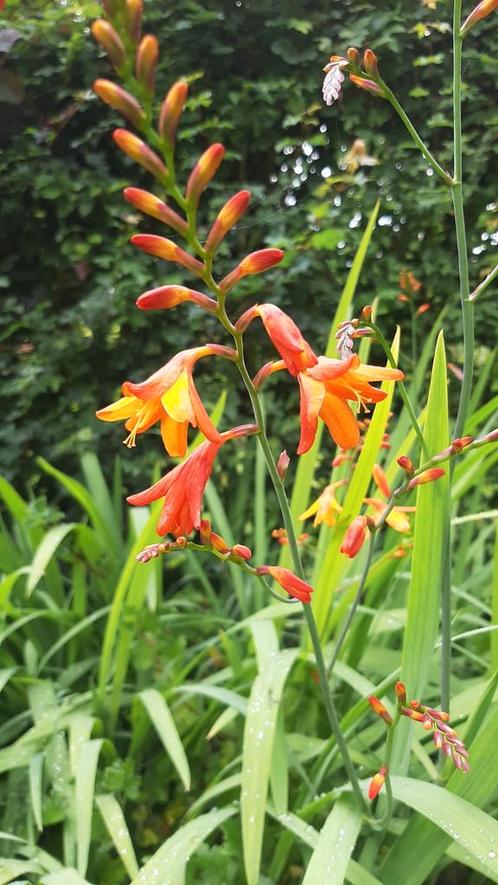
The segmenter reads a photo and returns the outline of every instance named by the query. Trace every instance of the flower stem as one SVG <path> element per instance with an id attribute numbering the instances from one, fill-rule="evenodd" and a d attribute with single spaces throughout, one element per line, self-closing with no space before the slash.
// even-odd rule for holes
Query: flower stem
<path id="1" fill-rule="evenodd" d="M 427 147 L 423 141 L 404 110 L 389 87 L 382 81 L 380 81 L 386 97 L 402 121 L 409 133 L 412 139 L 435 172 L 448 186 L 452 186 L 452 179 L 450 174 L 444 170 Z"/>
<path id="2" fill-rule="evenodd" d="M 488 287 L 494 281 L 498 275 L 498 263 L 490 272 L 485 278 L 473 291 L 469 296 L 469 300 L 472 302 L 484 292 Z"/>

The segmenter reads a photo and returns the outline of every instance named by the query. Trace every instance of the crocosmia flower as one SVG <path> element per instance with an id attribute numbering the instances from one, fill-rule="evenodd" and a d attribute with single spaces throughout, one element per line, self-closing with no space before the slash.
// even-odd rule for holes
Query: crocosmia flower
<path id="1" fill-rule="evenodd" d="M 311 602 L 311 596 L 314 588 L 296 575 L 289 569 L 277 566 L 264 565 L 257 568 L 257 573 L 261 575 L 269 575 L 292 597 L 306 604 Z"/>
<path id="2" fill-rule="evenodd" d="M 283 311 L 278 307 L 272 304 L 261 304 L 249 308 L 239 319 L 236 324 L 237 330 L 244 331 L 255 317 L 260 317 L 270 340 L 280 355 L 287 369 L 291 375 L 296 376 L 309 367 L 316 365 L 318 360 L 312 349 L 293 320 Z"/>
<path id="3" fill-rule="evenodd" d="M 207 345 L 181 352 L 142 383 L 125 382 L 122 386 L 122 398 L 96 413 L 98 418 L 105 421 L 124 421 L 129 434 L 123 442 L 129 447 L 135 446 L 137 435 L 143 433 L 156 423 L 160 422 L 161 435 L 167 452 L 174 457 L 182 457 L 186 454 L 188 426 L 198 427 L 207 438 L 214 442 L 219 441 L 220 435 L 209 418 L 196 389 L 192 374 L 195 363 L 203 356 L 218 355 L 231 359 L 235 354 L 232 349 L 218 345 Z"/>
<path id="4" fill-rule="evenodd" d="M 339 480 L 327 485 L 320 495 L 299 518 L 305 520 L 314 516 L 314 526 L 319 526 L 322 522 L 331 527 L 335 525 L 338 515 L 342 512 L 342 507 L 336 499 L 336 489 L 346 484 L 346 480 Z"/>
<path id="5" fill-rule="evenodd" d="M 156 530 L 159 535 L 171 534 L 177 537 L 190 535 L 194 529 L 199 530 L 201 526 L 201 510 L 204 491 L 212 471 L 215 458 L 221 446 L 232 439 L 254 433 L 258 428 L 254 425 L 242 425 L 219 435 L 216 442 L 207 440 L 194 450 L 190 456 L 149 488 L 127 498 L 128 503 L 137 506 L 145 506 L 164 497 L 164 503 Z"/>

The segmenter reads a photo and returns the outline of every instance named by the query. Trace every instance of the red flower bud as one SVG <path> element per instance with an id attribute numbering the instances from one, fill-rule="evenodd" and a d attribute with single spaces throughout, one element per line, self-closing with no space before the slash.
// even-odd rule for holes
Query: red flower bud
<path id="1" fill-rule="evenodd" d="M 363 60 L 363 66 L 366 72 L 373 76 L 377 78 L 379 77 L 379 73 L 378 68 L 377 59 L 375 55 L 371 49 L 366 49 L 364 53 Z"/>
<path id="2" fill-rule="evenodd" d="M 375 774 L 370 783 L 368 791 L 368 796 L 370 800 L 375 799 L 378 795 L 384 784 L 387 773 L 387 767 L 382 767 L 377 774 Z"/>
<path id="3" fill-rule="evenodd" d="M 220 282 L 219 286 L 225 292 L 229 291 L 239 280 L 248 275 L 252 275 L 260 273 L 278 264 L 284 258 L 284 252 L 279 249 L 268 248 L 251 253 L 242 260 L 239 265 Z"/>
<path id="4" fill-rule="evenodd" d="M 378 464 L 374 464 L 372 471 L 372 475 L 375 483 L 379 489 L 386 498 L 391 498 L 391 490 L 388 483 L 386 475 L 383 469 Z"/>
<path id="5" fill-rule="evenodd" d="M 136 78 L 149 93 L 153 93 L 154 89 L 155 75 L 155 71 L 159 56 L 159 45 L 156 37 L 152 35 L 145 35 L 141 41 L 136 54 Z"/>
<path id="6" fill-rule="evenodd" d="M 186 194 L 187 200 L 195 205 L 198 202 L 200 195 L 210 181 L 214 176 L 222 161 L 225 153 L 225 149 L 222 144 L 217 143 L 210 146 L 202 155 L 192 171 L 187 183 Z"/>
<path id="7" fill-rule="evenodd" d="M 125 20 L 125 25 L 129 35 L 136 44 L 140 38 L 142 14 L 143 12 L 143 0 L 126 0 L 124 12 Z"/>
<path id="8" fill-rule="evenodd" d="M 308 583 L 294 574 L 293 572 L 286 568 L 275 566 L 269 566 L 265 565 L 257 568 L 256 572 L 260 575 L 264 575 L 268 574 L 292 597 L 297 599 L 306 604 L 311 602 L 311 596 L 313 589 Z"/>
<path id="9" fill-rule="evenodd" d="M 465 36 L 472 27 L 478 22 L 486 17 L 498 7 L 498 0 L 482 0 L 472 11 L 465 21 L 460 31 L 460 36 Z"/>
<path id="10" fill-rule="evenodd" d="M 396 460 L 398 464 L 409 476 L 413 474 L 415 469 L 412 460 L 407 456 L 402 456 Z"/>
<path id="11" fill-rule="evenodd" d="M 91 24 L 91 31 L 94 38 L 104 50 L 115 67 L 120 68 L 125 61 L 126 55 L 123 44 L 118 34 L 110 22 L 103 19 L 98 19 Z"/>
<path id="12" fill-rule="evenodd" d="M 383 97 L 384 94 L 382 88 L 378 84 L 371 80 L 352 74 L 350 74 L 350 81 L 354 83 L 358 87 L 370 92 L 378 97 Z"/>
<path id="13" fill-rule="evenodd" d="M 347 49 L 346 54 L 347 58 L 350 63 L 355 65 L 359 65 L 359 53 L 357 49 L 353 47 Z"/>
<path id="14" fill-rule="evenodd" d="M 166 168 L 160 159 L 143 141 L 133 134 L 126 130 L 122 129 L 116 129 L 113 133 L 113 138 L 122 151 L 128 156 L 144 168 L 157 179 L 162 182 L 167 178 L 168 173 Z"/>
<path id="15" fill-rule="evenodd" d="M 442 468 L 430 468 L 412 479 L 410 481 L 408 484 L 408 489 L 412 489 L 416 486 L 432 482 L 444 476 L 445 472 Z"/>
<path id="16" fill-rule="evenodd" d="M 145 114 L 142 108 L 136 99 L 129 93 L 117 84 L 111 81 L 104 79 L 97 79 L 92 86 L 93 90 L 104 102 L 127 118 L 136 128 L 141 128 L 145 118 Z"/>
<path id="17" fill-rule="evenodd" d="M 194 258 L 169 239 L 154 235 L 140 234 L 131 236 L 131 242 L 139 248 L 151 255 L 170 261 L 176 262 L 185 267 L 195 274 L 201 276 L 203 272 L 203 264 Z"/>
<path id="18" fill-rule="evenodd" d="M 386 724 L 391 725 L 393 721 L 388 711 L 382 702 L 375 695 L 370 695 L 367 699 L 370 706 L 375 714 L 384 720 Z"/>
<path id="19" fill-rule="evenodd" d="M 144 213 L 168 225 L 181 234 L 185 234 L 188 229 L 187 222 L 155 195 L 142 189 L 132 187 L 128 187 L 123 192 L 125 199 L 132 205 Z"/>
<path id="20" fill-rule="evenodd" d="M 398 680 L 395 685 L 395 692 L 399 705 L 406 705 L 406 689 L 405 684 Z"/>
<path id="21" fill-rule="evenodd" d="M 372 306 L 368 305 L 367 305 L 365 306 L 364 306 L 361 312 L 361 319 L 366 322 L 369 322 L 372 318 Z"/>
<path id="22" fill-rule="evenodd" d="M 184 302 L 192 302 L 206 310 L 213 312 L 217 311 L 217 302 L 202 293 L 183 286 L 175 285 L 169 285 L 149 290 L 141 294 L 136 301 L 136 305 L 139 309 L 144 310 L 171 309 Z"/>
<path id="23" fill-rule="evenodd" d="M 244 545 L 239 544 L 235 544 L 231 549 L 231 554 L 246 561 L 252 558 L 252 552 L 250 548 Z"/>
<path id="24" fill-rule="evenodd" d="M 282 481 L 285 476 L 290 463 L 290 459 L 286 450 L 283 450 L 280 454 L 277 463 L 277 471 L 279 476 Z"/>
<path id="25" fill-rule="evenodd" d="M 231 229 L 246 210 L 251 196 L 249 191 L 243 190 L 233 196 L 223 207 L 219 213 L 208 235 L 205 248 L 208 253 L 212 253 L 217 248 L 228 232 Z"/>
<path id="26" fill-rule="evenodd" d="M 182 80 L 178 80 L 169 90 L 162 104 L 159 119 L 159 132 L 162 138 L 167 141 L 170 145 L 174 144 L 176 132 L 179 120 L 183 111 L 188 93 L 188 84 Z"/>
<path id="27" fill-rule="evenodd" d="M 340 548 L 340 552 L 351 558 L 355 557 L 361 548 L 367 536 L 367 520 L 365 516 L 358 516 L 353 520 L 346 533 L 344 539 Z"/>
<path id="28" fill-rule="evenodd" d="M 212 528 L 210 520 L 206 519 L 202 519 L 199 526 L 200 543 L 206 546 L 209 546 L 211 538 L 212 532 Z"/>

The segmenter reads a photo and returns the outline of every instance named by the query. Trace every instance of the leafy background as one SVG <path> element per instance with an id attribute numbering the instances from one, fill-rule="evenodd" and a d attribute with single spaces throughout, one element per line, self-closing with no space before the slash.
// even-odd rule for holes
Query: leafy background
<path id="1" fill-rule="evenodd" d="M 432 310 L 417 321 L 418 335 L 423 339 L 441 307 L 457 301 L 454 236 L 449 197 L 424 164 L 388 106 L 349 85 L 340 104 L 328 109 L 320 102 L 321 68 L 332 52 L 342 52 L 350 45 L 375 47 L 384 77 L 402 97 L 408 112 L 442 160 L 450 165 L 450 2 L 392 0 L 386 5 L 356 0 L 270 2 L 266 0 L 150 2 L 146 3 L 146 23 L 161 41 L 158 95 L 180 76 L 192 78 L 191 95 L 181 134 L 179 160 L 185 176 L 202 148 L 215 139 L 227 145 L 227 157 L 209 195 L 210 218 L 227 193 L 246 186 L 254 192 L 251 210 L 229 239 L 221 256 L 228 269 L 241 254 L 267 243 L 287 250 L 284 269 L 244 283 L 235 294 L 241 310 L 256 296 L 285 305 L 320 350 L 363 227 L 378 195 L 383 200 L 373 250 L 363 271 L 359 304 L 369 303 L 377 296 L 388 328 L 409 318 L 408 307 L 396 301 L 399 269 L 410 268 L 424 284 L 419 301 L 431 301 Z M 45 486 L 35 460 L 39 454 L 67 469 L 74 469 L 79 451 L 95 447 L 107 467 L 116 450 L 117 428 L 97 425 L 93 411 L 112 399 L 124 377 L 142 378 L 182 346 L 220 335 L 209 320 L 184 307 L 158 324 L 134 309 L 134 300 L 142 291 L 166 280 L 181 281 L 181 273 L 134 251 L 127 241 L 134 230 L 153 230 L 153 224 L 134 214 L 120 196 L 125 184 L 151 186 L 146 177 L 116 150 L 109 133 L 121 121 L 90 92 L 95 76 L 110 76 L 109 64 L 89 35 L 89 23 L 100 11 L 97 3 L 9 1 L 1 25 L 18 33 L 0 43 L 2 120 L 0 231 L 2 239 L 0 342 L 1 397 L 0 468 L 14 481 Z M 465 194 L 474 284 L 491 265 L 497 222 L 493 176 L 498 148 L 491 129 L 496 120 L 494 88 L 497 63 L 492 44 L 492 21 L 482 23 L 472 43 L 464 76 L 466 180 Z M 289 386 L 280 382 L 274 389 L 283 438 L 296 440 L 295 398 Z M 485 363 L 497 309 L 488 295 L 479 307 L 477 369 Z M 340 165 L 346 151 L 359 136 L 379 163 L 347 177 Z M 461 355 L 458 311 L 447 315 L 449 359 L 458 365 Z M 214 404 L 220 383 L 216 363 L 201 370 L 206 398 Z M 252 332 L 252 363 L 256 367 L 266 346 L 260 331 Z M 125 472 L 133 481 L 138 463 L 124 451 Z M 410 349 L 407 337 L 402 343 L 402 363 L 409 372 Z M 238 407 L 233 395 L 227 416 Z"/>

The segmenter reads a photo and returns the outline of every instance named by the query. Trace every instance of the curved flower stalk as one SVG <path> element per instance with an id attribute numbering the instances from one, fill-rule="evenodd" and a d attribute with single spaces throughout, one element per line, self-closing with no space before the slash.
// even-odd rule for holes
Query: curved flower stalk
<path id="1" fill-rule="evenodd" d="M 127 432 L 126 445 L 133 447 L 137 438 L 158 423 L 166 452 L 173 457 L 186 456 L 189 426 L 198 428 L 207 440 L 150 487 L 129 496 L 127 501 L 136 507 L 163 500 L 157 528 L 161 541 L 145 549 L 138 557 L 142 563 L 179 548 L 207 552 L 223 561 L 229 561 L 259 580 L 271 595 L 293 604 L 301 603 L 312 641 L 328 720 L 357 800 L 363 809 L 367 809 L 330 692 L 321 645 L 310 604 L 313 589 L 306 579 L 284 484 L 290 457 L 284 452 L 276 462 L 269 443 L 259 392 L 260 384 L 275 372 L 285 370 L 299 382 L 301 435 L 297 454 L 307 453 L 314 440 L 319 420 L 324 420 L 335 443 L 344 450 L 359 445 L 360 421 L 357 412 L 385 399 L 385 393 L 374 386 L 380 380 L 398 381 L 404 377 L 399 369 L 363 365 L 353 350 L 354 338 L 371 332 L 350 324 L 339 332 L 339 360 L 317 356 L 292 319 L 277 306 L 266 303 L 252 306 L 235 322 L 226 311 L 230 294 L 246 277 L 266 272 L 280 264 L 285 254 L 277 247 L 259 249 L 243 257 L 228 274 L 218 278 L 214 265 L 218 247 L 249 207 L 250 193 L 244 189 L 230 197 L 202 235 L 197 226 L 197 210 L 226 153 L 221 143 L 207 145 L 182 187 L 175 166 L 176 135 L 188 96 L 188 86 L 182 79 L 173 84 L 162 102 L 155 120 L 155 71 L 160 51 L 154 36 L 141 37 L 141 0 L 105 0 L 106 18 L 93 24 L 93 35 L 107 53 L 122 85 L 101 78 L 94 83 L 95 92 L 139 132 L 118 128 L 112 137 L 121 150 L 150 175 L 160 194 L 130 185 L 123 194 L 130 204 L 175 232 L 175 239 L 155 234 L 134 234 L 130 243 L 153 257 L 175 264 L 195 278 L 195 287 L 181 284 L 160 285 L 139 295 L 136 303 L 139 310 L 170 310 L 188 301 L 217 319 L 231 346 L 201 343 L 176 355 L 143 382 L 124 382 L 120 399 L 96 413 L 104 421 L 124 421 Z M 244 543 L 229 546 L 202 515 L 204 491 L 220 449 L 228 442 L 257 434 L 282 513 L 283 533 L 292 555 L 293 571 L 270 564 L 250 565 L 251 551 Z M 193 371 L 199 358 L 221 356 L 234 364 L 245 387 L 255 421 L 222 432 L 213 425 L 194 384 Z M 245 333 L 254 318 L 261 318 L 266 332 L 280 359 L 265 364 L 251 380 L 245 361 Z M 330 89 L 340 86 L 348 65 L 359 66 L 357 54 L 351 49 L 347 59 L 339 59 L 330 70 Z M 274 591 L 272 580 L 286 595 Z"/>

